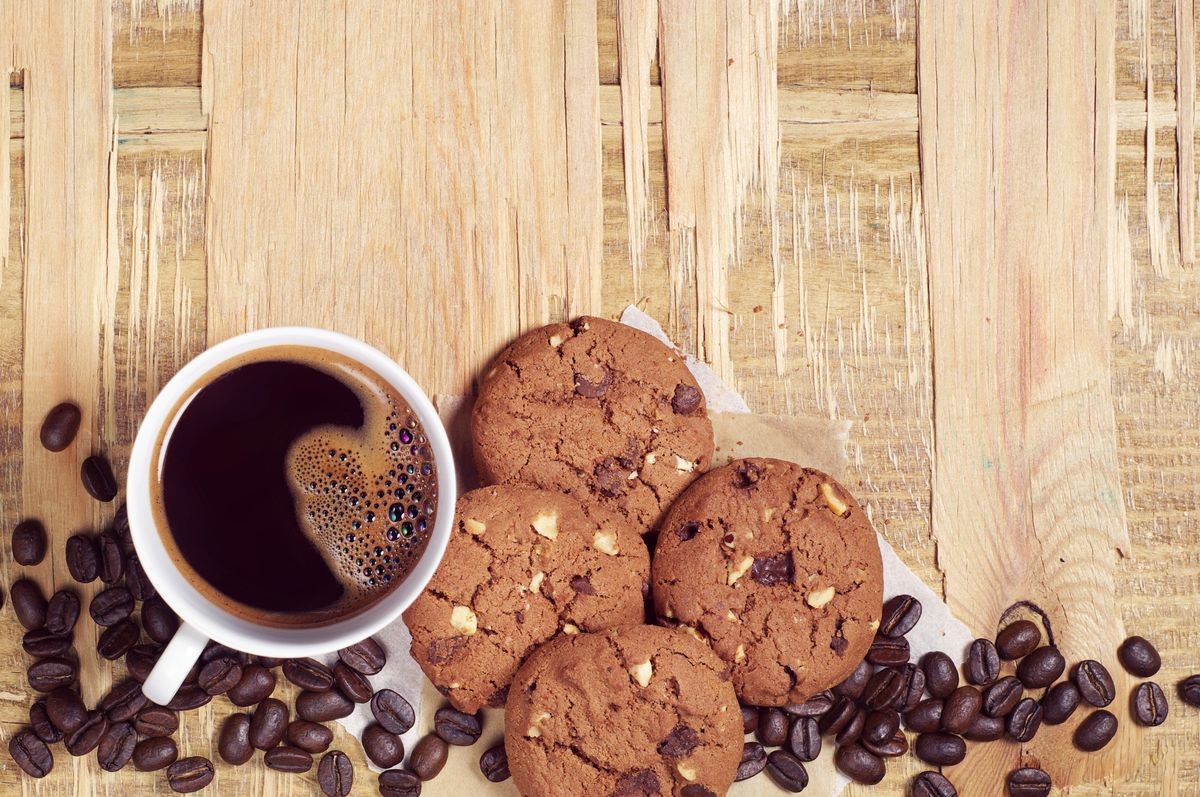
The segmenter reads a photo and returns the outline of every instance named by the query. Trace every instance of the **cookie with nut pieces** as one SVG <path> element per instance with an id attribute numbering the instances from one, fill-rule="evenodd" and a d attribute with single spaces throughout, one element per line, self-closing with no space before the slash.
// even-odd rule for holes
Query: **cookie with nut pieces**
<path id="1" fill-rule="evenodd" d="M 726 666 L 704 645 L 679 630 L 643 625 L 560 638 L 538 649 L 519 670 L 510 690 L 505 717 L 505 747 L 514 783 L 524 797 L 550 797 L 564 794 L 716 796 L 726 794 L 740 761 L 743 744 L 741 716 Z"/>
<path id="2" fill-rule="evenodd" d="M 642 622 L 650 561 L 644 541 L 629 522 L 600 507 L 582 504 L 568 495 L 521 486 L 490 486 L 469 492 L 457 499 L 454 528 L 444 557 L 431 582 L 403 616 L 412 636 L 411 654 L 431 681 L 461 711 L 474 712 L 483 706 L 503 706 L 509 682 L 526 656 L 536 647 L 561 633 L 571 634 Z"/>
<path id="3" fill-rule="evenodd" d="M 659 622 L 681 627 L 708 643 L 731 668 L 734 685 L 742 702 L 755 705 L 782 705 L 799 702 L 842 681 L 863 658 L 879 625 L 882 597 L 882 563 L 876 535 L 862 508 L 845 488 L 822 472 L 777 459 L 754 458 L 735 461 L 701 476 L 673 505 L 661 525 L 652 568 L 653 604 Z"/>
<path id="4" fill-rule="evenodd" d="M 680 354 L 651 336 L 632 327 L 594 317 L 581 317 L 570 323 L 556 323 L 530 331 L 509 345 L 482 375 L 472 415 L 472 436 L 475 462 L 483 483 L 522 483 L 571 493 L 581 500 L 599 503 L 629 520 L 644 533 L 653 530 L 672 501 L 711 463 L 714 440 L 703 394 Z"/>

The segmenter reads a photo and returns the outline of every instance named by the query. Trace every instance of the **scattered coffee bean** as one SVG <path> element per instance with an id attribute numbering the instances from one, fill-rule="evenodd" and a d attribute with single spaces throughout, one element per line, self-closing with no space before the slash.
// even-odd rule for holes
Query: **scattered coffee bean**
<path id="1" fill-rule="evenodd" d="M 119 540 L 115 532 L 107 531 L 99 535 L 97 545 L 99 560 L 99 578 L 103 583 L 111 585 L 121 580 L 125 573 L 126 557 Z"/>
<path id="2" fill-rule="evenodd" d="M 872 712 L 866 716 L 861 738 L 864 743 L 880 744 L 891 738 L 900 727 L 900 715 L 894 710 L 886 709 Z"/>
<path id="3" fill-rule="evenodd" d="M 320 662 L 310 658 L 285 660 L 282 669 L 285 678 L 302 689 L 311 692 L 326 692 L 332 688 L 334 681 L 332 672 L 329 667 Z"/>
<path id="4" fill-rule="evenodd" d="M 859 710 L 855 701 L 847 697 L 840 697 L 829 711 L 824 714 L 818 721 L 818 727 L 821 733 L 835 735 L 841 732 L 853 719 Z"/>
<path id="5" fill-rule="evenodd" d="M 789 730 L 789 721 L 787 715 L 778 708 L 764 708 L 759 710 L 759 722 L 756 731 L 756 738 L 766 747 L 780 747 L 786 742 Z"/>
<path id="6" fill-rule="evenodd" d="M 46 698 L 39 698 L 30 707 L 29 714 L 31 728 L 37 737 L 48 744 L 52 744 L 62 740 L 64 733 L 56 727 L 49 717 L 47 710 L 47 703 Z"/>
<path id="7" fill-rule="evenodd" d="M 735 782 L 746 780 L 758 774 L 767 766 L 767 754 L 765 748 L 757 742 L 745 742 L 743 746 L 742 757 L 735 774 Z"/>
<path id="8" fill-rule="evenodd" d="M 783 790 L 794 793 L 802 791 L 807 787 L 809 779 L 805 766 L 800 760 L 790 753 L 784 750 L 775 750 L 767 756 L 766 770 L 771 779 Z"/>
<path id="9" fill-rule="evenodd" d="M 155 597 L 142 604 L 140 616 L 147 634 L 154 642 L 165 645 L 172 639 L 178 627 L 178 619 L 174 612 L 162 601 L 161 597 Z"/>
<path id="10" fill-rule="evenodd" d="M 446 762 L 448 755 L 448 744 L 436 734 L 427 734 L 418 741 L 411 753 L 408 768 L 422 781 L 430 780 L 440 773 Z"/>
<path id="11" fill-rule="evenodd" d="M 82 756 L 91 752 L 98 746 L 100 739 L 108 728 L 108 722 L 103 712 L 96 710 L 89 712 L 83 724 L 74 731 L 67 734 L 65 738 L 65 747 L 72 756 Z"/>
<path id="12" fill-rule="evenodd" d="M 1138 685 L 1135 689 L 1132 696 L 1132 713 L 1136 722 L 1140 725 L 1147 727 L 1153 727 L 1163 724 L 1168 714 L 1168 703 L 1162 690 L 1155 682 L 1145 682 Z"/>
<path id="13" fill-rule="evenodd" d="M 84 534 L 76 534 L 67 539 L 66 545 L 65 556 L 68 570 L 74 580 L 80 583 L 89 583 L 98 577 L 100 566 L 97 544 L 92 536 Z"/>
<path id="14" fill-rule="evenodd" d="M 326 797 L 347 797 L 352 789 L 354 772 L 352 763 L 348 757 L 340 751 L 331 751 L 323 756 L 318 766 L 317 779 L 319 786 Z"/>
<path id="15" fill-rule="evenodd" d="M 132 613 L 135 605 L 133 597 L 129 590 L 121 586 L 113 586 L 97 594 L 92 598 L 89 608 L 89 613 L 96 624 L 105 627 L 109 627 L 129 617 Z"/>
<path id="16" fill-rule="evenodd" d="M 141 684 L 133 679 L 126 679 L 115 686 L 101 699 L 98 708 L 104 712 L 111 723 L 120 723 L 130 721 L 150 702 L 141 690 Z"/>
<path id="17" fill-rule="evenodd" d="M 415 713 L 412 707 L 404 697 L 391 689 L 382 689 L 375 693 L 371 701 L 371 710 L 376 721 L 388 731 L 397 734 L 404 734 L 415 724 Z"/>
<path id="18" fill-rule="evenodd" d="M 435 734 L 449 744 L 459 746 L 468 746 L 474 744 L 482 733 L 482 723 L 478 716 L 465 713 L 448 706 L 444 706 L 435 712 L 434 723 Z M 784 735 L 786 738 L 786 717 L 784 723 Z"/>
<path id="19" fill-rule="evenodd" d="M 205 664 L 200 670 L 197 683 L 205 692 L 211 695 L 218 695 L 226 693 L 241 681 L 243 673 L 241 665 L 237 659 L 231 658 L 217 658 Z"/>
<path id="20" fill-rule="evenodd" d="M 145 571 L 137 555 L 127 555 L 125 583 L 131 594 L 136 600 L 144 602 L 157 595 L 156 590 Z"/>
<path id="21" fill-rule="evenodd" d="M 1016 770 L 1010 774 L 1007 780 L 1007 789 L 1010 797 L 1045 797 L 1050 793 L 1052 785 L 1050 776 L 1041 769 L 1029 767 Z"/>
<path id="22" fill-rule="evenodd" d="M 1115 686 L 1108 670 L 1102 663 L 1094 660 L 1086 660 L 1079 663 L 1073 668 L 1072 677 L 1083 699 L 1092 706 L 1101 707 L 1109 705 L 1115 697 Z"/>
<path id="23" fill-rule="evenodd" d="M 365 753 L 370 760 L 382 769 L 388 769 L 400 763 L 404 757 L 404 747 L 399 736 L 389 732 L 376 723 L 371 723 L 364 729 L 361 740 Z"/>
<path id="24" fill-rule="evenodd" d="M 57 657 L 38 660 L 27 669 L 27 679 L 30 686 L 36 691 L 44 693 L 49 693 L 61 687 L 69 687 L 75 682 L 77 675 L 77 669 L 75 664 L 69 660 Z"/>
<path id="25" fill-rule="evenodd" d="M 36 658 L 46 658 L 63 656 L 73 645 L 73 636 L 54 634 L 43 627 L 25 633 L 22 638 L 22 646 L 26 653 Z"/>
<path id="26" fill-rule="evenodd" d="M 16 618 L 27 631 L 44 627 L 46 618 L 47 602 L 40 588 L 37 583 L 28 579 L 22 578 L 14 582 L 10 588 L 10 598 Z"/>
<path id="27" fill-rule="evenodd" d="M 380 797 L 418 797 L 421 793 L 422 781 L 417 774 L 401 769 L 383 771 L 378 778 Z"/>
<path id="28" fill-rule="evenodd" d="M 80 472 L 81 480 L 86 491 L 98 501 L 109 502 L 115 498 L 118 490 L 118 486 L 110 464 L 103 456 L 93 455 L 83 461 Z"/>
<path id="29" fill-rule="evenodd" d="M 938 651 L 927 653 L 922 659 L 922 669 L 925 676 L 926 688 L 933 697 L 944 699 L 958 687 L 960 682 L 958 670 L 952 659 L 945 653 Z"/>
<path id="30" fill-rule="evenodd" d="M 223 724 L 219 735 L 217 748 L 221 759 L 232 765 L 240 765 L 246 763 L 252 757 L 255 747 L 251 740 L 251 731 L 252 721 L 250 715 L 243 713 L 236 713 L 229 716 Z"/>
<path id="31" fill-rule="evenodd" d="M 740 708 L 743 730 L 744 735 L 756 732 L 759 720 L 759 710 L 755 707 L 751 706 L 741 705 Z"/>
<path id="32" fill-rule="evenodd" d="M 1042 707 L 1034 698 L 1024 698 L 1018 702 L 1008 717 L 1006 728 L 1007 733 L 1013 740 L 1024 743 L 1030 741 L 1036 734 L 1040 727 L 1042 720 Z"/>
<path id="33" fill-rule="evenodd" d="M 905 723 L 908 728 L 918 733 L 929 733 L 938 731 L 941 727 L 945 701 L 939 698 L 930 698 L 920 702 L 912 709 L 905 713 L 904 718 Z"/>
<path id="34" fill-rule="evenodd" d="M 177 713 L 167 708 L 151 704 L 140 710 L 134 720 L 134 728 L 140 734 L 147 737 L 164 736 L 169 736 L 175 733 L 179 724 Z"/>
<path id="35" fill-rule="evenodd" d="M 882 759 L 869 751 L 864 746 L 857 744 L 839 746 L 835 754 L 835 764 L 840 771 L 848 777 L 858 783 L 868 785 L 878 784 L 882 779 L 885 773 L 885 766 Z M 807 785 L 807 777 L 804 784 Z"/>
<path id="36" fill-rule="evenodd" d="M 213 697 L 195 683 L 182 685 L 166 707 L 176 711 L 186 711 L 195 709 L 205 705 L 212 701 Z"/>
<path id="37" fill-rule="evenodd" d="M 884 604 L 878 633 L 888 637 L 901 637 L 907 634 L 917 623 L 921 616 L 923 608 L 921 602 L 911 595 L 902 594 L 891 598 Z"/>
<path id="38" fill-rule="evenodd" d="M 925 676 L 923 670 L 916 665 L 911 663 L 899 668 L 907 688 L 899 710 L 906 711 L 914 707 L 925 697 Z"/>
<path id="39" fill-rule="evenodd" d="M 876 755 L 886 758 L 904 756 L 909 750 L 909 742 L 903 730 L 897 730 L 891 738 L 877 744 L 866 740 L 861 742 L 866 749 Z"/>
<path id="40" fill-rule="evenodd" d="M 176 761 L 167 768 L 168 786 L 177 793 L 189 793 L 197 791 L 207 786 L 214 779 L 215 771 L 212 762 L 206 758 L 199 756 L 192 756 Z"/>
<path id="41" fill-rule="evenodd" d="M 1090 713 L 1077 727 L 1074 736 L 1074 742 L 1079 749 L 1088 752 L 1098 751 L 1107 745 L 1116 734 L 1118 727 L 1118 720 L 1111 712 L 1102 709 Z"/>
<path id="42" fill-rule="evenodd" d="M 894 708 L 901 704 L 906 696 L 906 686 L 902 673 L 892 668 L 884 668 L 875 673 L 868 682 L 862 696 L 867 708 L 875 710 L 886 708 Z"/>
<path id="43" fill-rule="evenodd" d="M 910 656 L 909 642 L 903 637 L 894 638 L 877 634 L 866 655 L 866 660 L 872 664 L 879 666 L 898 667 L 909 662 Z"/>
<path id="44" fill-rule="evenodd" d="M 126 669 L 130 676 L 141 683 L 145 681 L 161 653 L 161 648 L 156 645 L 148 644 L 139 644 L 130 649 L 125 658 Z"/>
<path id="45" fill-rule="evenodd" d="M 355 703 L 365 703 L 371 701 L 373 694 L 373 690 L 369 681 L 366 676 L 349 667 L 343 661 L 338 661 L 333 668 L 334 684 L 339 691 Z"/>
<path id="46" fill-rule="evenodd" d="M 300 719 L 292 722 L 286 728 L 286 738 L 288 743 L 312 754 L 316 754 L 326 751 L 333 739 L 333 731 L 321 724 Z"/>
<path id="47" fill-rule="evenodd" d="M 9 742 L 9 751 L 13 760 L 22 771 L 33 778 L 41 778 L 46 776 L 53 768 L 54 763 L 52 754 L 46 744 L 36 734 L 29 730 L 22 730 L 13 735 Z"/>
<path id="48" fill-rule="evenodd" d="M 118 505 L 114 518 L 112 526 L 112 531 L 116 534 L 127 557 L 134 556 L 136 552 L 132 540 L 132 536 L 128 518 L 127 505 L 123 502 Z"/>
<path id="49" fill-rule="evenodd" d="M 846 679 L 831 689 L 834 696 L 845 697 L 855 700 L 860 698 L 873 672 L 872 667 L 865 660 L 860 662 Z"/>
<path id="50" fill-rule="evenodd" d="M 131 761 L 137 741 L 137 735 L 130 723 L 126 722 L 110 723 L 99 741 L 97 748 L 97 759 L 103 771 L 114 772 L 118 771 Z"/>
<path id="51" fill-rule="evenodd" d="M 301 773 L 309 771 L 312 767 L 313 762 L 312 757 L 309 753 L 299 748 L 291 746 L 279 746 L 266 751 L 264 761 L 267 767 L 277 771 L 289 773 Z"/>
<path id="52" fill-rule="evenodd" d="M 1178 691 L 1182 700 L 1189 705 L 1196 707 L 1200 707 L 1200 675 L 1191 675 L 1182 680 L 1178 685 Z"/>
<path id="53" fill-rule="evenodd" d="M 339 660 L 356 672 L 369 676 L 379 673 L 386 662 L 386 655 L 381 645 L 373 638 L 369 638 L 338 651 Z"/>
<path id="54" fill-rule="evenodd" d="M 973 741 L 995 741 L 1004 737 L 1006 733 L 1006 722 L 1004 718 L 991 717 L 981 713 L 963 735 L 967 739 Z"/>
<path id="55" fill-rule="evenodd" d="M 912 782 L 909 792 L 910 797 L 957 797 L 957 791 L 951 782 L 941 773 L 933 771 L 927 771 L 919 774 Z"/>
<path id="56" fill-rule="evenodd" d="M 817 720 L 812 717 L 797 717 L 793 722 L 789 731 L 787 741 L 787 749 L 802 762 L 810 762 L 816 759 L 820 753 L 822 745 L 821 736 Z"/>
<path id="57" fill-rule="evenodd" d="M 848 745 L 859 741 L 863 729 L 865 725 L 866 712 L 856 708 L 856 709 L 850 720 L 835 736 L 835 742 L 839 745 Z"/>
<path id="58" fill-rule="evenodd" d="M 832 707 L 834 700 L 831 691 L 823 691 L 811 697 L 803 703 L 784 706 L 782 710 L 795 717 L 803 717 L 818 718 L 825 713 Z M 754 722 L 757 723 L 757 717 Z"/>
<path id="59" fill-rule="evenodd" d="M 68 734 L 78 730 L 88 719 L 88 710 L 79 694 L 72 689 L 65 687 L 60 687 L 49 693 L 45 699 L 45 707 L 49 720 L 58 731 L 63 734 Z"/>
<path id="60" fill-rule="evenodd" d="M 46 612 L 45 629 L 53 634 L 64 635 L 71 634 L 80 613 L 80 602 L 77 594 L 71 590 L 60 590 L 51 596 L 47 604 Z"/>
<path id="61" fill-rule="evenodd" d="M 986 686 L 992 684 L 999 677 L 1000 669 L 1000 659 L 996 648 L 992 641 L 987 639 L 976 639 L 970 646 L 964 668 L 964 674 L 968 682 L 980 686 Z"/>
<path id="62" fill-rule="evenodd" d="M 1017 676 L 1027 688 L 1036 689 L 1048 687 L 1056 681 L 1062 674 L 1065 668 L 1065 660 L 1056 648 L 1052 646 L 1043 646 L 1036 649 L 1021 660 L 1017 667 Z"/>
<path id="63" fill-rule="evenodd" d="M 980 713 L 982 708 L 983 698 L 978 688 L 971 686 L 962 686 L 955 690 L 946 700 L 942 716 L 942 723 L 943 729 L 956 734 L 961 734 L 969 728 Z"/>
<path id="64" fill-rule="evenodd" d="M 1001 660 L 1016 660 L 1024 657 L 1038 647 L 1041 641 L 1041 632 L 1037 625 L 1028 620 L 1017 620 L 1000 631 L 996 638 L 996 647 Z"/>
<path id="65" fill-rule="evenodd" d="M 927 763 L 940 766 L 951 766 L 959 763 L 965 758 L 966 746 L 962 738 L 953 734 L 942 732 L 935 732 L 918 735 L 914 747 L 914 751 L 917 757 Z"/>
<path id="66" fill-rule="evenodd" d="M 355 704 L 336 690 L 330 690 L 325 692 L 302 691 L 297 697 L 295 703 L 297 715 L 304 719 L 315 722 L 325 722 L 343 718 L 350 715 L 353 711 Z"/>
<path id="67" fill-rule="evenodd" d="M 45 555 L 47 546 L 45 529 L 37 519 L 27 519 L 17 524 L 12 532 L 11 541 L 11 547 L 13 558 L 18 564 L 25 566 L 32 566 L 41 562 Z"/>
<path id="68" fill-rule="evenodd" d="M 983 710 L 989 717 L 1004 717 L 1008 715 L 1023 696 L 1023 686 L 1016 676 L 1006 676 L 999 679 L 985 690 L 983 694 Z"/>
<path id="69" fill-rule="evenodd" d="M 230 688 L 226 694 L 231 703 L 240 707 L 245 707 L 257 704 L 272 694 L 276 685 L 275 675 L 268 669 L 257 663 L 252 663 L 240 668 L 241 674 L 240 680 Z M 203 670 L 199 677 L 203 680 Z M 233 661 L 226 658 L 224 661 Z"/>
<path id="70" fill-rule="evenodd" d="M 178 749 L 175 741 L 167 736 L 154 736 L 143 740 L 137 743 L 132 752 L 132 760 L 135 768 L 140 771 L 155 771 L 160 770 L 174 763 L 178 757 Z"/>
<path id="71" fill-rule="evenodd" d="M 1049 725 L 1058 725 L 1064 723 L 1074 713 L 1080 702 L 1081 698 L 1079 690 L 1072 681 L 1064 681 L 1053 685 L 1042 699 L 1043 711 L 1043 721 Z"/>
<path id="72" fill-rule="evenodd" d="M 140 630 L 135 622 L 130 619 L 125 619 L 105 629 L 97 641 L 96 650 L 101 657 L 111 661 L 123 656 L 139 641 Z"/>
<path id="73" fill-rule="evenodd" d="M 62 402 L 52 407 L 45 417 L 40 429 L 39 438 L 43 447 L 52 452 L 61 452 L 69 446 L 76 436 L 81 420 L 81 410 L 77 405 L 71 402 Z"/>
<path id="74" fill-rule="evenodd" d="M 1121 664 L 1129 673 L 1142 678 L 1149 678 L 1156 674 L 1161 666 L 1161 657 L 1153 644 L 1143 637 L 1134 635 L 1128 638 L 1121 644 L 1118 650 L 1118 658 Z"/>
<path id="75" fill-rule="evenodd" d="M 249 736 L 252 746 L 261 750 L 267 750 L 280 744 L 284 737 L 288 723 L 288 707 L 281 701 L 274 698 L 267 698 L 258 705 L 252 717 Z"/>

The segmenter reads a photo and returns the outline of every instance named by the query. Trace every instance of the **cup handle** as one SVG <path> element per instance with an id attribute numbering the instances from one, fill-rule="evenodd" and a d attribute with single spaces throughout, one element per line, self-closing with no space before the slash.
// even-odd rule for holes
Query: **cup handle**
<path id="1" fill-rule="evenodd" d="M 151 702 L 165 706 L 172 700 L 209 640 L 206 636 L 188 623 L 183 621 L 142 685 L 142 692 Z"/>

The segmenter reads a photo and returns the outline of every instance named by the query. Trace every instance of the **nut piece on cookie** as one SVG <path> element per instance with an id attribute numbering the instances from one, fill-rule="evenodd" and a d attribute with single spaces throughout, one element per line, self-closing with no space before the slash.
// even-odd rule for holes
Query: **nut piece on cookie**
<path id="1" fill-rule="evenodd" d="M 608 530 L 598 530 L 593 536 L 593 547 L 597 550 L 609 556 L 618 556 L 619 550 L 615 533 Z"/>
<path id="2" fill-rule="evenodd" d="M 455 605 L 452 610 L 450 620 L 451 626 L 462 634 L 468 636 L 474 635 L 477 630 L 478 621 L 475 613 L 471 608 L 461 605 Z"/>
<path id="3" fill-rule="evenodd" d="M 754 558 L 750 556 L 743 556 L 736 564 L 731 566 L 728 573 L 727 583 L 732 586 L 754 565 Z"/>
<path id="4" fill-rule="evenodd" d="M 805 601 L 813 608 L 822 608 L 832 600 L 836 593 L 835 587 L 831 586 L 824 588 L 811 591 Z"/>
<path id="5" fill-rule="evenodd" d="M 841 517 L 847 517 L 849 514 L 849 507 L 845 501 L 838 495 L 835 487 L 829 483 L 821 483 L 820 490 L 830 510 Z"/>
<path id="6" fill-rule="evenodd" d="M 474 535 L 478 535 L 483 534 L 486 530 L 486 525 L 477 519 L 471 518 L 465 518 L 463 522 L 464 527 L 467 532 Z"/>
<path id="7" fill-rule="evenodd" d="M 555 540 L 558 535 L 558 517 L 556 512 L 551 511 L 549 512 L 539 512 L 530 523 L 538 534 L 550 540 Z"/>
<path id="8" fill-rule="evenodd" d="M 642 687 L 647 687 L 652 679 L 653 673 L 653 667 L 651 661 L 647 660 L 635 664 L 629 667 L 629 671 L 635 682 Z"/>

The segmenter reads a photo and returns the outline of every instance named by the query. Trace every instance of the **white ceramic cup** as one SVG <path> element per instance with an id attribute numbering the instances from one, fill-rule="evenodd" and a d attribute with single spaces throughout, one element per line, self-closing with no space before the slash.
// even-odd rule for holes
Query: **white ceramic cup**
<path id="1" fill-rule="evenodd" d="M 181 619 L 180 626 L 143 685 L 143 692 L 153 702 L 165 705 L 171 700 L 210 639 L 245 653 L 277 658 L 314 656 L 337 650 L 371 636 L 398 618 L 426 586 L 441 560 L 449 540 L 456 490 L 454 462 L 445 430 L 431 402 L 412 377 L 382 352 L 356 339 L 332 331 L 303 327 L 282 327 L 257 330 L 227 340 L 208 349 L 183 367 L 158 394 L 145 415 L 133 446 L 128 472 L 127 505 L 132 538 L 141 564 L 159 594 Z M 161 464 L 152 461 L 156 445 L 166 425 L 176 421 L 170 414 L 201 378 L 228 360 L 256 349 L 278 346 L 305 346 L 328 350 L 362 363 L 395 388 L 405 398 L 423 426 L 432 449 L 437 472 L 439 504 L 426 548 L 416 565 L 401 584 L 364 611 L 323 626 L 287 628 L 260 625 L 234 615 L 208 600 L 177 567 L 164 544 L 152 508 L 150 491 L 152 470 Z"/>

